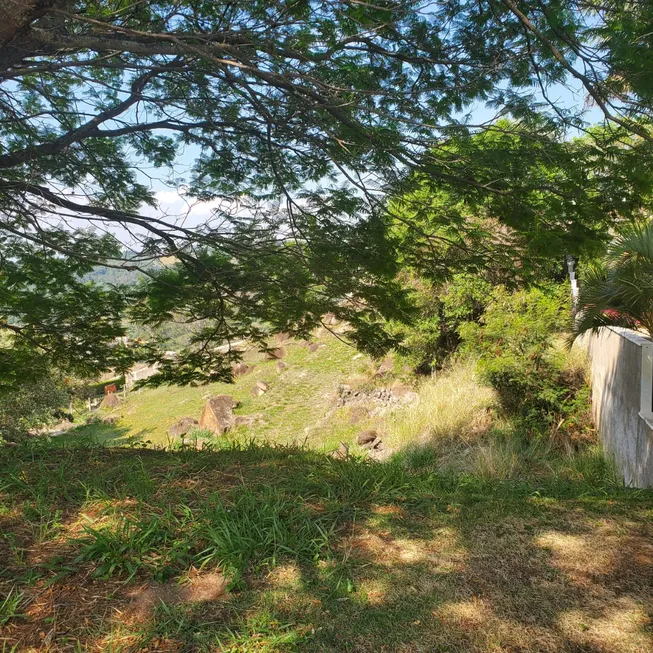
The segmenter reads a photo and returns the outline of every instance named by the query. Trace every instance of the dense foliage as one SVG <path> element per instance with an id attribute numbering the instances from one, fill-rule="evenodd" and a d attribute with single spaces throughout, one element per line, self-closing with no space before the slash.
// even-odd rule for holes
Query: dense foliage
<path id="1" fill-rule="evenodd" d="M 70 255 L 48 255 L 40 245 L 19 238 L 2 238 L 0 242 L 2 267 L 0 275 L 0 333 L 4 334 L 0 349 L 0 394 L 5 390 L 42 377 L 55 367 L 63 372 L 85 376 L 114 363 L 112 339 L 125 335 L 122 320 L 125 304 L 125 295 L 120 288 L 102 287 L 82 280 L 81 276 L 90 271 L 92 266 L 87 259 L 101 248 L 102 254 L 111 255 L 116 251 L 111 238 L 99 240 L 90 246 L 82 240 L 68 245 Z"/>
<path id="2" fill-rule="evenodd" d="M 595 127 L 589 136 L 566 141 L 559 130 L 544 122 L 524 123 L 501 119 L 482 132 L 454 134 L 445 145 L 425 155 L 423 168 L 409 177 L 390 203 L 389 212 L 393 223 L 392 232 L 400 243 L 401 261 L 424 276 L 438 280 L 448 278 L 456 269 L 482 275 L 490 281 L 516 287 L 523 283 L 549 278 L 558 271 L 566 254 L 591 257 L 604 250 L 611 225 L 636 217 L 643 207 L 650 207 L 653 176 L 639 164 L 649 146 L 645 142 L 628 140 L 622 130 L 609 133 Z M 461 186 L 457 181 L 460 176 L 468 176 L 476 181 L 470 186 Z"/>
<path id="3" fill-rule="evenodd" d="M 0 441 L 18 439 L 31 429 L 35 429 L 55 421 L 63 415 L 62 408 L 68 406 L 69 392 L 60 378 L 53 375 L 44 375 L 39 378 L 33 378 L 25 381 L 16 389 L 11 392 L 0 393 Z"/>
<path id="4" fill-rule="evenodd" d="M 649 335 L 653 335 L 653 222 L 648 221 L 631 224 L 622 228 L 620 232 L 611 243 L 604 259 L 588 266 L 583 275 L 577 305 L 578 314 L 574 327 L 574 336 L 605 326 L 618 326 L 645 330 Z"/>
<path id="5" fill-rule="evenodd" d="M 650 9 L 645 2 L 595 4 L 577 0 L 462 0 L 361 2 L 238 0 L 228 3 L 181 0 L 133 3 L 122 0 L 0 0 L 5 19 L 0 25 L 0 251 L 5 266 L 26 270 L 37 255 L 42 272 L 22 283 L 2 281 L 3 367 L 14 380 L 38 355 L 55 356 L 62 369 L 111 366 L 111 344 L 124 327 L 117 316 L 154 327 L 170 319 L 200 324 L 187 348 L 171 363 L 154 344 L 148 356 L 165 362 L 159 382 L 228 378 L 230 359 L 215 346 L 244 337 L 262 345 L 269 329 L 307 333 L 328 310 L 351 323 L 353 341 L 375 354 L 398 343 L 382 322 L 408 316 L 404 289 L 396 281 L 399 246 L 405 260 L 420 261 L 428 249 L 428 266 L 447 272 L 461 257 L 468 272 L 497 256 L 514 268 L 524 253 L 520 271 L 525 277 L 536 261 L 580 250 L 621 214 L 636 210 L 645 199 L 651 150 Z M 399 215 L 409 231 L 397 238 L 385 198 L 388 192 L 411 198 L 427 184 L 429 202 L 448 196 L 436 219 L 454 246 L 440 252 L 421 211 Z M 174 268 L 157 268 L 137 292 L 88 286 L 71 280 L 97 264 L 142 270 L 163 257 L 174 257 Z M 580 145 L 568 142 L 569 129 L 584 130 L 584 107 L 561 104 L 556 97 L 563 87 L 587 94 L 607 122 Z M 213 212 L 203 225 L 169 213 L 157 202 L 157 190 L 181 188 L 187 201 L 210 200 Z M 509 129 L 490 119 L 474 125 L 475 107 L 515 120 Z M 53 307 L 51 281 L 64 266 L 60 316 Z M 475 222 L 459 217 L 472 212 Z M 597 213 L 599 198 L 607 210 Z"/>
<path id="6" fill-rule="evenodd" d="M 406 282 L 410 290 L 415 312 L 411 319 L 410 328 L 403 324 L 394 324 L 395 329 L 403 335 L 400 351 L 402 357 L 414 371 L 424 374 L 429 373 L 441 367 L 450 356 L 456 352 L 461 342 L 459 328 L 466 322 L 479 320 L 490 298 L 492 287 L 490 283 L 484 279 L 467 274 L 454 275 L 451 281 L 439 285 L 427 279 L 414 276 L 409 277 Z"/>
<path id="7" fill-rule="evenodd" d="M 479 322 L 467 322 L 460 327 L 464 350 L 478 357 L 480 374 L 498 391 L 503 409 L 508 413 L 522 418 L 528 424 L 562 427 L 574 431 L 578 419 L 587 411 L 588 393 L 582 370 L 575 370 L 565 365 L 564 357 L 556 354 L 554 347 L 556 338 L 569 325 L 570 305 L 569 288 L 565 285 L 550 284 L 539 288 L 510 292 L 500 285 L 494 289 L 484 314 Z"/>

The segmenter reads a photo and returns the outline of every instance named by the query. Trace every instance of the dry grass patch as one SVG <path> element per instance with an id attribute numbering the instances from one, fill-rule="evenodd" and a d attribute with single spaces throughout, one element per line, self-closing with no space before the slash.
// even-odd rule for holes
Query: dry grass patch
<path id="1" fill-rule="evenodd" d="M 493 390 L 480 382 L 476 373 L 474 361 L 466 361 L 440 373 L 434 378 L 423 382 L 419 387 L 420 399 L 418 405 L 410 405 L 396 411 L 385 420 L 385 429 L 390 435 L 389 441 L 392 446 L 401 447 L 415 443 L 425 447 L 437 447 L 450 446 L 453 441 L 465 446 L 477 440 L 488 431 L 491 421 L 489 411 L 494 407 L 496 398 Z"/>

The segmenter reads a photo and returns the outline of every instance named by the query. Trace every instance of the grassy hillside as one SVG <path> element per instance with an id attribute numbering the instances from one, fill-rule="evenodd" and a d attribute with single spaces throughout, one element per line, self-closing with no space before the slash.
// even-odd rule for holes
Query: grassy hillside
<path id="1" fill-rule="evenodd" d="M 355 456 L 363 452 L 356 444 L 357 435 L 366 430 L 376 430 L 387 447 L 407 464 L 492 478 L 517 478 L 548 474 L 553 470 L 582 469 L 586 464 L 591 468 L 601 455 L 594 445 L 564 449 L 550 437 L 526 438 L 519 423 L 498 415 L 496 392 L 479 381 L 473 360 L 462 360 L 432 378 L 410 379 L 398 364 L 396 370 L 382 376 L 377 375 L 378 363 L 359 353 L 333 335 L 324 331 L 316 341 L 320 346 L 315 352 L 296 341 L 285 342 L 284 371 L 277 372 L 276 362 L 255 351 L 246 352 L 244 361 L 253 369 L 232 384 L 214 384 L 197 387 L 166 387 L 133 391 L 114 411 L 101 411 L 98 416 L 110 423 L 96 422 L 80 427 L 57 439 L 55 446 L 89 445 L 176 448 L 182 441 L 168 437 L 168 428 L 184 416 L 199 418 L 207 398 L 217 394 L 229 394 L 239 403 L 234 415 L 257 417 L 252 426 L 241 426 L 218 438 L 200 431 L 201 439 L 211 447 L 254 442 L 306 447 L 322 452 L 333 452 L 344 441 Z M 415 391 L 419 398 L 417 402 L 380 404 L 370 397 L 378 390 L 398 385 Z M 369 414 L 352 421 L 352 414 L 360 405 L 338 407 L 338 390 L 344 383 L 368 398 L 361 402 Z M 576 350 L 565 354 L 570 370 L 582 368 L 586 363 L 585 357 Z M 249 393 L 258 379 L 268 383 L 270 390 L 257 398 Z M 194 441 L 190 436 L 185 442 L 190 445 Z"/>
<path id="2" fill-rule="evenodd" d="M 313 352 L 298 343 L 285 344 L 287 368 L 277 374 L 276 364 L 251 351 L 246 358 L 256 369 L 233 384 L 194 388 L 165 388 L 135 392 L 110 417 L 116 423 L 88 425 L 65 437 L 33 440 L 0 449 L 0 636 L 3 651 L 130 651 L 261 653 L 514 653 L 649 653 L 653 648 L 653 548 L 653 492 L 621 488 L 595 444 L 563 445 L 546 432 L 537 436 L 497 413 L 495 393 L 478 382 L 473 362 L 461 361 L 437 376 L 413 385 L 420 399 L 379 412 L 374 394 L 399 382 L 393 375 L 375 376 L 377 366 L 331 336 L 323 336 L 322 347 Z M 186 415 L 198 417 L 206 396 L 226 392 L 241 402 L 235 414 L 260 414 L 261 422 L 209 441 L 207 449 L 140 447 L 144 443 L 167 445 L 169 424 Z M 383 464 L 371 461 L 353 441 L 366 428 L 376 428 L 395 455 Z M 352 415 L 361 405 L 338 405 L 339 386 L 350 385 L 349 397 L 366 397 L 370 414 L 352 424 Z M 271 384 L 269 392 L 257 398 L 248 393 L 258 378 Z M 351 445 L 348 457 L 330 455 L 342 440 Z"/>
<path id="3" fill-rule="evenodd" d="M 125 402 L 115 410 L 98 414 L 112 424 L 93 424 L 76 429 L 65 438 L 69 441 L 93 440 L 111 446 L 144 444 L 161 447 L 175 445 L 168 435 L 169 426 L 185 416 L 199 419 L 203 406 L 210 395 L 229 394 L 240 404 L 234 414 L 258 418 L 252 426 L 242 426 L 230 432 L 221 439 L 245 442 L 253 439 L 272 443 L 306 445 L 317 450 L 332 451 L 342 442 L 352 443 L 363 429 L 377 429 L 391 448 L 396 449 L 412 444 L 421 444 L 485 432 L 484 423 L 495 402 L 493 390 L 479 383 L 471 363 L 460 365 L 436 378 L 410 382 L 421 400 L 413 404 L 393 403 L 385 406 L 372 400 L 365 405 L 372 414 L 351 424 L 351 407 L 337 407 L 338 389 L 344 383 L 366 394 L 398 384 L 405 388 L 409 387 L 398 379 L 400 371 L 376 377 L 377 363 L 356 351 L 333 335 L 326 333 L 317 341 L 319 348 L 313 352 L 295 340 L 284 343 L 284 371 L 277 371 L 277 362 L 255 351 L 246 352 L 244 361 L 253 369 L 230 384 L 220 383 L 197 387 L 167 387 L 137 390 L 129 394 Z M 249 393 L 258 379 L 266 382 L 271 389 L 257 398 Z"/>
<path id="4" fill-rule="evenodd" d="M 349 379 L 369 379 L 375 368 L 370 358 L 358 356 L 355 350 L 332 335 L 325 335 L 320 342 L 322 346 L 314 352 L 294 341 L 283 344 L 286 354 L 282 360 L 288 367 L 280 373 L 275 369 L 277 361 L 265 359 L 264 355 L 254 351 L 247 352 L 244 361 L 253 368 L 251 372 L 235 379 L 233 384 L 220 383 L 197 387 L 167 387 L 138 390 L 130 394 L 124 404 L 110 413 L 103 413 L 104 417 L 117 418 L 114 426 L 93 425 L 76 431 L 74 437 L 97 437 L 100 441 L 113 444 L 124 444 L 148 440 L 154 445 L 169 446 L 168 428 L 182 417 L 189 416 L 199 419 L 204 403 L 208 397 L 219 394 L 228 394 L 240 403 L 235 415 L 255 415 L 260 417 L 255 427 L 241 427 L 228 437 L 244 440 L 255 438 L 281 443 L 299 443 L 308 442 L 311 446 L 333 448 L 337 446 L 340 439 L 350 438 L 355 431 L 346 421 L 335 416 L 326 423 L 320 422 L 333 407 L 339 385 Z M 251 396 L 250 391 L 258 379 L 269 384 L 271 390 L 259 397 Z"/>

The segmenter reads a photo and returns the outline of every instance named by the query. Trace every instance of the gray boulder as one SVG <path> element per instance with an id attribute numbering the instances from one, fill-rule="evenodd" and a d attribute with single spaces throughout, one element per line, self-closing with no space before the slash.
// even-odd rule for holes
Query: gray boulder
<path id="1" fill-rule="evenodd" d="M 199 424 L 198 420 L 191 417 L 183 417 L 174 424 L 169 428 L 168 433 L 170 437 L 178 437 L 187 434 L 191 429 L 195 427 Z"/>

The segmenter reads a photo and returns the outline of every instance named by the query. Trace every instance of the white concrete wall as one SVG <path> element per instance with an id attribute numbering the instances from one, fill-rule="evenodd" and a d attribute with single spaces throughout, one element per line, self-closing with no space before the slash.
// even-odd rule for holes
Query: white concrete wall
<path id="1" fill-rule="evenodd" d="M 128 389 L 132 389 L 136 382 L 142 380 L 146 379 L 154 375 L 158 370 L 158 364 L 148 365 L 145 363 L 138 363 L 132 367 L 130 371 L 125 374 L 125 384 Z"/>
<path id="2" fill-rule="evenodd" d="M 630 330 L 605 326 L 597 333 L 584 339 L 588 346 L 591 364 L 592 409 L 601 442 L 607 454 L 614 459 L 617 468 L 623 477 L 625 484 L 634 487 L 653 487 L 653 340 Z"/>

